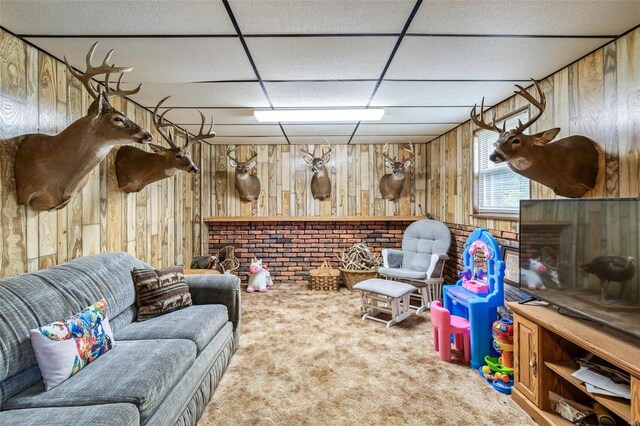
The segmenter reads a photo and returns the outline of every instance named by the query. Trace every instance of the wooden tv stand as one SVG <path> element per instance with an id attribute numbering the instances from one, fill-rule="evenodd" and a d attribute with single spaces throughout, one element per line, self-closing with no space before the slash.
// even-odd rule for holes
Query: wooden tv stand
<path id="1" fill-rule="evenodd" d="M 640 342 L 632 337 L 625 335 L 607 327 L 595 325 L 560 314 L 555 307 L 528 305 L 509 302 L 509 306 L 514 312 L 514 379 L 515 385 L 512 391 L 512 398 L 541 425 L 572 425 L 550 409 L 549 390 L 578 402 L 598 401 L 625 421 L 634 426 L 640 426 Z M 583 384 L 570 374 L 578 368 L 572 360 L 588 351 L 631 374 L 631 401 L 618 398 L 589 394 Z"/>

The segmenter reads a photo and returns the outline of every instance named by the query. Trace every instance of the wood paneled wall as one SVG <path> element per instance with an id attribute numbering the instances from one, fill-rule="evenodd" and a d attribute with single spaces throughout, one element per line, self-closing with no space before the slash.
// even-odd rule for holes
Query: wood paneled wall
<path id="1" fill-rule="evenodd" d="M 137 194 L 126 195 L 118 189 L 113 165 L 116 149 L 90 174 L 87 184 L 66 208 L 52 212 L 37 212 L 16 203 L 13 163 L 18 135 L 29 133 L 55 134 L 86 113 L 91 100 L 83 86 L 66 71 L 64 64 L 41 52 L 9 34 L 0 30 L 0 277 L 9 276 L 44 268 L 82 256 L 109 251 L 127 251 L 152 265 L 160 267 L 190 261 L 195 232 L 201 232 L 192 222 L 192 206 L 199 202 L 192 190 L 192 176 L 183 173 L 149 186 Z M 125 99 L 114 99 L 112 104 L 150 132 L 151 115 L 148 111 Z"/>
<path id="2" fill-rule="evenodd" d="M 542 81 L 541 86 L 547 98 L 547 107 L 545 113 L 531 128 L 532 133 L 555 127 L 562 128 L 558 138 L 580 134 L 597 141 L 605 152 L 605 163 L 602 168 L 603 175 L 598 186 L 591 192 L 590 197 L 640 197 L 640 28 L 620 38 Z M 473 188 L 472 144 L 475 125 L 468 121 L 427 145 L 427 208 L 437 218 L 446 222 L 470 225 L 511 232 L 518 232 L 518 221 L 473 216 Z M 513 96 L 496 106 L 498 118 L 527 105 L 527 101 L 518 96 Z M 552 190 L 532 181 L 531 186 L 531 199 L 554 198 Z M 490 120 L 494 110 L 488 110 L 485 119 Z"/>
<path id="3" fill-rule="evenodd" d="M 226 154 L 227 146 L 210 146 L 203 143 L 200 148 L 202 157 L 200 181 L 202 195 L 197 216 L 383 216 L 420 214 L 420 204 L 426 213 L 426 188 L 425 184 L 426 144 L 414 145 L 415 155 L 414 167 L 408 172 L 400 199 L 396 203 L 382 199 L 378 187 L 380 178 L 391 170 L 384 168 L 383 145 L 334 145 L 331 159 L 328 164 L 332 186 L 332 198 L 322 201 L 314 200 L 310 190 L 312 174 L 309 166 L 304 163 L 301 149 L 320 152 L 320 145 L 256 145 L 258 154 L 256 171 L 261 183 L 261 194 L 256 202 L 241 201 L 235 189 L 234 170 L 230 167 Z M 401 145 L 389 145 L 389 155 L 401 159 L 410 157 Z M 242 161 L 250 156 L 250 146 L 238 146 L 235 156 Z M 202 241 L 206 241 L 206 229 L 202 229 Z"/>

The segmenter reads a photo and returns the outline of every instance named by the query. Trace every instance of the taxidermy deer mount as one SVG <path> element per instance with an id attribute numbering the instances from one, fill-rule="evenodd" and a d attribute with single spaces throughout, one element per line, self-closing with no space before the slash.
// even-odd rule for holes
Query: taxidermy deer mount
<path id="1" fill-rule="evenodd" d="M 245 201 L 253 201 L 258 199 L 261 189 L 261 185 L 258 177 L 254 175 L 256 164 L 257 152 L 254 146 L 252 144 L 251 147 L 252 153 L 250 158 L 243 162 L 240 161 L 230 155 L 235 151 L 235 147 L 231 146 L 227 148 L 227 157 L 228 155 L 230 165 L 235 168 L 235 186 L 241 199 Z"/>
<path id="2" fill-rule="evenodd" d="M 140 86 L 131 90 L 121 90 L 121 84 L 124 73 L 133 70 L 129 67 L 119 67 L 107 64 L 114 50 L 110 50 L 99 67 L 92 66 L 91 61 L 98 42 L 92 45 L 86 56 L 86 69 L 84 73 L 76 72 L 64 58 L 67 70 L 83 84 L 90 95 L 94 100 L 90 106 L 87 115 L 75 121 L 58 135 L 30 134 L 22 136 L 16 153 L 15 164 L 15 175 L 18 204 L 29 205 L 37 211 L 54 210 L 65 207 L 77 191 L 83 187 L 88 174 L 104 159 L 113 146 L 135 142 L 145 143 L 153 139 L 150 134 L 111 106 L 108 99 L 113 96 L 124 96 L 138 93 Z M 104 90 L 100 90 L 91 81 L 94 76 L 105 74 Z M 112 73 L 121 73 L 114 91 L 110 86 L 109 79 Z"/>
<path id="3" fill-rule="evenodd" d="M 400 197 L 405 180 L 407 170 L 413 165 L 415 158 L 414 148 L 412 143 L 409 143 L 409 148 L 402 148 L 411 154 L 409 158 L 402 161 L 397 161 L 396 157 L 392 158 L 388 154 L 388 145 L 385 143 L 383 150 L 383 154 L 385 161 L 385 166 L 392 169 L 392 173 L 386 174 L 380 179 L 379 185 L 379 189 L 383 199 L 394 201 Z"/>
<path id="4" fill-rule="evenodd" d="M 494 163 L 508 162 L 509 168 L 519 174 L 553 189 L 556 195 L 574 198 L 580 197 L 595 187 L 599 165 L 599 152 L 596 142 L 586 137 L 578 135 L 570 136 L 551 143 L 559 132 L 560 128 L 551 129 L 531 135 L 522 133 L 541 117 L 546 107 L 546 98 L 537 81 L 532 79 L 540 100 L 537 99 L 520 86 L 516 85 L 519 90 L 514 92 L 528 101 L 538 109 L 538 113 L 524 124 L 519 121 L 518 126 L 514 129 L 506 131 L 504 121 L 502 129 L 496 125 L 496 116 L 494 112 L 492 125 L 485 123 L 483 118 L 484 108 L 484 97 L 481 104 L 480 115 L 476 115 L 476 104 L 472 110 L 470 116 L 472 121 L 481 128 L 499 133 L 498 141 L 494 144 L 496 148 L 489 158 Z"/>
<path id="5" fill-rule="evenodd" d="M 328 144 L 322 147 L 322 153 L 320 157 L 315 157 L 315 155 L 305 150 L 301 149 L 301 152 L 304 154 L 303 159 L 306 164 L 310 166 L 313 173 L 313 176 L 311 180 L 311 191 L 314 199 L 321 200 L 325 200 L 331 196 L 331 183 L 326 165 L 330 161 L 331 153 L 331 148 Z M 325 151 L 325 147 L 329 149 Z"/>
<path id="6" fill-rule="evenodd" d="M 208 130 L 204 133 L 205 123 L 205 117 L 200 111 L 201 123 L 199 134 L 192 138 L 185 132 L 186 144 L 182 147 L 178 146 L 174 140 L 176 129 L 174 125 L 163 121 L 164 117 L 171 109 L 166 110 L 159 116 L 158 111 L 161 105 L 171 96 L 167 96 L 156 105 L 153 114 L 153 122 L 154 126 L 163 139 L 169 144 L 170 149 L 150 143 L 149 145 L 154 152 L 150 153 L 133 146 L 125 146 L 119 149 L 115 161 L 115 167 L 119 188 L 126 193 L 138 192 L 151 183 L 173 176 L 180 170 L 192 173 L 198 173 L 198 168 L 191 158 L 190 148 L 193 144 L 215 136 L 216 132 L 212 131 L 214 123 L 212 118 Z"/>

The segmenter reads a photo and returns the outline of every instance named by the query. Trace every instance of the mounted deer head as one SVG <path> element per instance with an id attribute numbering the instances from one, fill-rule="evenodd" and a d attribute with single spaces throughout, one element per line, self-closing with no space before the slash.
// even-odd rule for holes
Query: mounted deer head
<path id="1" fill-rule="evenodd" d="M 126 144 L 134 142 L 145 143 L 152 139 L 152 135 L 140 127 L 110 105 L 109 98 L 113 96 L 124 96 L 138 93 L 140 86 L 131 90 L 123 90 L 121 86 L 123 74 L 133 68 L 107 65 L 114 50 L 109 51 L 100 66 L 94 67 L 91 63 L 98 41 L 91 46 L 86 58 L 86 69 L 84 73 L 76 72 L 65 59 L 67 70 L 82 82 L 89 94 L 94 100 L 88 110 L 88 114 L 74 122 L 58 135 L 31 134 L 22 136 L 15 158 L 15 175 L 18 204 L 30 205 L 37 211 L 62 209 L 71 199 L 76 192 L 83 187 L 87 176 L 104 158 L 114 145 Z M 91 81 L 94 76 L 105 74 L 104 90 L 100 90 Z M 110 87 L 109 79 L 112 73 L 120 73 L 115 91 Z"/>
<path id="2" fill-rule="evenodd" d="M 392 172 L 383 176 L 380 180 L 379 185 L 379 189 L 383 199 L 394 201 L 400 197 L 405 180 L 405 172 L 413 165 L 415 157 L 413 144 L 409 142 L 409 148 L 402 148 L 406 151 L 409 152 L 411 156 L 409 158 L 402 161 L 397 161 L 396 157 L 392 158 L 388 155 L 388 145 L 385 143 L 383 150 L 383 154 L 385 161 L 385 166 L 392 169 Z"/>
<path id="3" fill-rule="evenodd" d="M 252 173 L 256 166 L 257 151 L 253 145 L 251 146 L 252 152 L 251 157 L 245 161 L 241 162 L 231 155 L 235 150 L 235 146 L 229 146 L 227 150 L 227 157 L 228 155 L 230 165 L 235 168 L 235 186 L 241 199 L 247 201 L 253 201 L 258 199 L 261 189 L 260 179 Z"/>
<path id="4" fill-rule="evenodd" d="M 313 173 L 313 176 L 311 180 L 311 191 L 314 199 L 321 200 L 325 200 L 331 196 L 331 183 L 326 165 L 330 161 L 332 148 L 328 144 L 322 147 L 322 153 L 320 157 L 315 157 L 315 155 L 305 150 L 301 149 L 300 151 L 304 154 L 303 159 L 306 164 L 310 166 Z"/>
<path id="5" fill-rule="evenodd" d="M 537 81 L 533 80 L 539 100 L 518 85 L 515 94 L 521 96 L 538 109 L 537 114 L 525 123 L 519 122 L 517 128 L 507 131 L 504 122 L 501 129 L 496 124 L 495 109 L 492 124 L 488 124 L 483 120 L 484 108 L 484 97 L 481 104 L 480 114 L 476 115 L 476 104 L 472 110 L 470 116 L 472 121 L 481 128 L 499 133 L 498 139 L 493 145 L 497 148 L 488 158 L 495 163 L 508 162 L 509 168 L 519 174 L 553 189 L 557 195 L 575 198 L 580 197 L 595 187 L 599 165 L 599 151 L 595 141 L 580 135 L 570 136 L 551 143 L 560 131 L 558 127 L 531 135 L 522 133 L 541 117 L 546 106 L 546 98 Z"/>
<path id="6" fill-rule="evenodd" d="M 115 164 L 116 174 L 119 186 L 125 193 L 138 192 L 149 184 L 174 175 L 180 170 L 192 173 L 198 173 L 198 168 L 192 159 L 190 149 L 193 144 L 215 136 L 213 129 L 214 122 L 212 117 L 208 130 L 204 132 L 206 119 L 200 111 L 201 121 L 199 134 L 190 138 L 189 133 L 185 133 L 186 143 L 182 148 L 174 141 L 176 129 L 174 125 L 164 121 L 164 117 L 171 109 L 166 110 L 158 116 L 158 111 L 161 105 L 171 96 L 167 96 L 158 103 L 153 112 L 153 122 L 154 126 L 163 139 L 169 144 L 169 149 L 152 143 L 148 144 L 155 153 L 150 153 L 133 146 L 125 146 L 120 148 L 116 156 Z"/>

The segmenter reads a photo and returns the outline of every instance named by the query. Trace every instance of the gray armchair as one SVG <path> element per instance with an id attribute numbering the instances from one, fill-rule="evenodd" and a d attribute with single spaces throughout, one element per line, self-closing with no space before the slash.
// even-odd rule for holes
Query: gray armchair
<path id="1" fill-rule="evenodd" d="M 416 306 L 411 306 L 418 314 L 423 312 L 427 309 L 430 302 L 441 298 L 442 285 L 444 281 L 443 275 L 444 263 L 448 258 L 447 253 L 451 243 L 451 234 L 449 229 L 444 223 L 429 219 L 424 219 L 415 222 L 408 226 L 403 237 L 402 250 L 388 249 L 383 250 L 383 267 L 378 269 L 379 274 L 388 279 L 407 282 L 417 287 L 420 304 Z"/>

